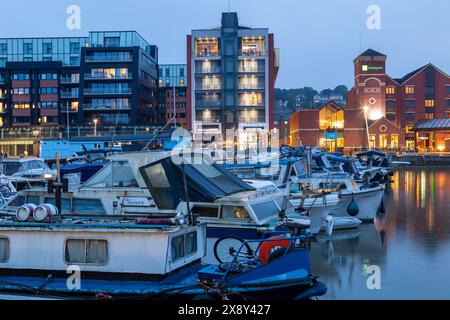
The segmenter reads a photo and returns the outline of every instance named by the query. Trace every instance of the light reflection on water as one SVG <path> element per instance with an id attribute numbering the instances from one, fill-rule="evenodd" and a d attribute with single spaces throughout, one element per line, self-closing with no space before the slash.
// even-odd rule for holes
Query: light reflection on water
<path id="1" fill-rule="evenodd" d="M 321 299 L 450 299 L 450 181 L 450 168 L 403 168 L 394 174 L 394 182 L 386 193 L 385 199 L 386 213 L 377 217 L 375 224 L 362 224 L 358 230 L 335 232 L 331 240 L 324 236 L 319 236 L 316 242 L 312 244 L 311 257 L 311 266 L 313 274 L 319 275 L 321 281 L 327 285 L 328 293 Z M 381 270 L 381 290 L 369 290 L 367 286 L 368 275 L 364 271 L 368 265 L 378 265 Z"/>

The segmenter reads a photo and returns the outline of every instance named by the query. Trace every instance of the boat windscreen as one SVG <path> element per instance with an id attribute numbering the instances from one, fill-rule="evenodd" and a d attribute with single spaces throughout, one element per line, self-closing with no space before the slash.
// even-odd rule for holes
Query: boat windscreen
<path id="1" fill-rule="evenodd" d="M 247 186 L 242 182 L 237 179 L 226 174 L 226 172 L 218 167 L 212 164 L 191 164 L 187 166 L 191 166 L 212 183 L 213 183 L 219 188 L 227 195 L 233 194 L 239 192 L 253 189 L 249 186 Z"/>
<path id="2" fill-rule="evenodd" d="M 17 162 L 5 162 L 1 165 L 3 165 L 3 174 L 7 176 L 13 175 L 14 174 L 19 171 L 20 167 L 21 169 L 21 164 L 18 160 Z"/>

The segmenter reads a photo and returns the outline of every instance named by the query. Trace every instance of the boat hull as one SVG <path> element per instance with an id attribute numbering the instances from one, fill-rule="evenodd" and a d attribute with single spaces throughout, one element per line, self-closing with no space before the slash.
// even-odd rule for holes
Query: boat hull
<path id="1" fill-rule="evenodd" d="M 362 190 L 357 192 L 349 193 L 341 193 L 341 201 L 337 207 L 333 208 L 334 209 L 332 213 L 333 215 L 338 216 L 348 217 L 349 215 L 347 209 L 353 199 L 357 205 L 359 210 L 358 214 L 353 217 L 363 221 L 373 221 L 377 213 L 380 206 L 385 189 L 385 185 L 381 185 L 374 188 Z"/>

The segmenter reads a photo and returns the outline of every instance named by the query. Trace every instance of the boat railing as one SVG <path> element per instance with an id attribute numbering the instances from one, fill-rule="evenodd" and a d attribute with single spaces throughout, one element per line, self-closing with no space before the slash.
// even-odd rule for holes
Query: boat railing
<path id="1" fill-rule="evenodd" d="M 279 237 L 261 239 L 247 240 L 243 241 L 241 245 L 234 255 L 232 260 L 229 264 L 222 278 L 222 281 L 225 281 L 231 273 L 233 267 L 237 263 L 255 263 L 258 265 L 259 261 L 256 256 L 251 259 L 243 260 L 239 262 L 237 258 L 241 256 L 241 252 L 244 248 L 248 248 L 250 244 L 257 244 L 257 248 L 253 251 L 256 253 L 258 252 L 260 247 L 262 243 L 267 242 L 273 242 L 282 240 L 283 241 L 289 241 L 289 244 L 282 256 L 286 256 L 290 252 L 292 248 L 295 248 L 297 241 L 308 240 L 313 236 L 310 234 L 304 234 L 299 236 L 291 236 L 280 239 Z M 274 231 L 270 233 L 273 235 L 277 234 L 281 235 L 285 235 L 287 231 Z"/>

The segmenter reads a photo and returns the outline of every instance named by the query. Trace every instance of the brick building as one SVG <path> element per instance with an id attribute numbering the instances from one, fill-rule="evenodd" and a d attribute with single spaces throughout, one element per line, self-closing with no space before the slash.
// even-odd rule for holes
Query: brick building
<path id="1" fill-rule="evenodd" d="M 409 73 L 401 78 L 392 78 L 386 72 L 386 64 L 387 56 L 370 48 L 354 59 L 354 86 L 349 91 L 347 97 L 347 105 L 343 110 L 343 140 L 339 141 L 340 137 L 335 134 L 321 137 L 329 140 L 336 139 L 336 144 L 331 141 L 320 142 L 320 124 L 327 121 L 318 113 L 312 116 L 310 110 L 300 110 L 298 115 L 291 119 L 291 143 L 296 144 L 309 144 L 315 140 L 317 145 L 333 150 L 342 147 L 346 149 L 376 148 L 381 149 L 416 149 L 430 151 L 450 151 L 450 131 L 432 125 L 436 120 L 450 118 L 450 77 L 434 65 L 428 64 Z M 318 121 L 310 121 L 312 117 Z"/>

